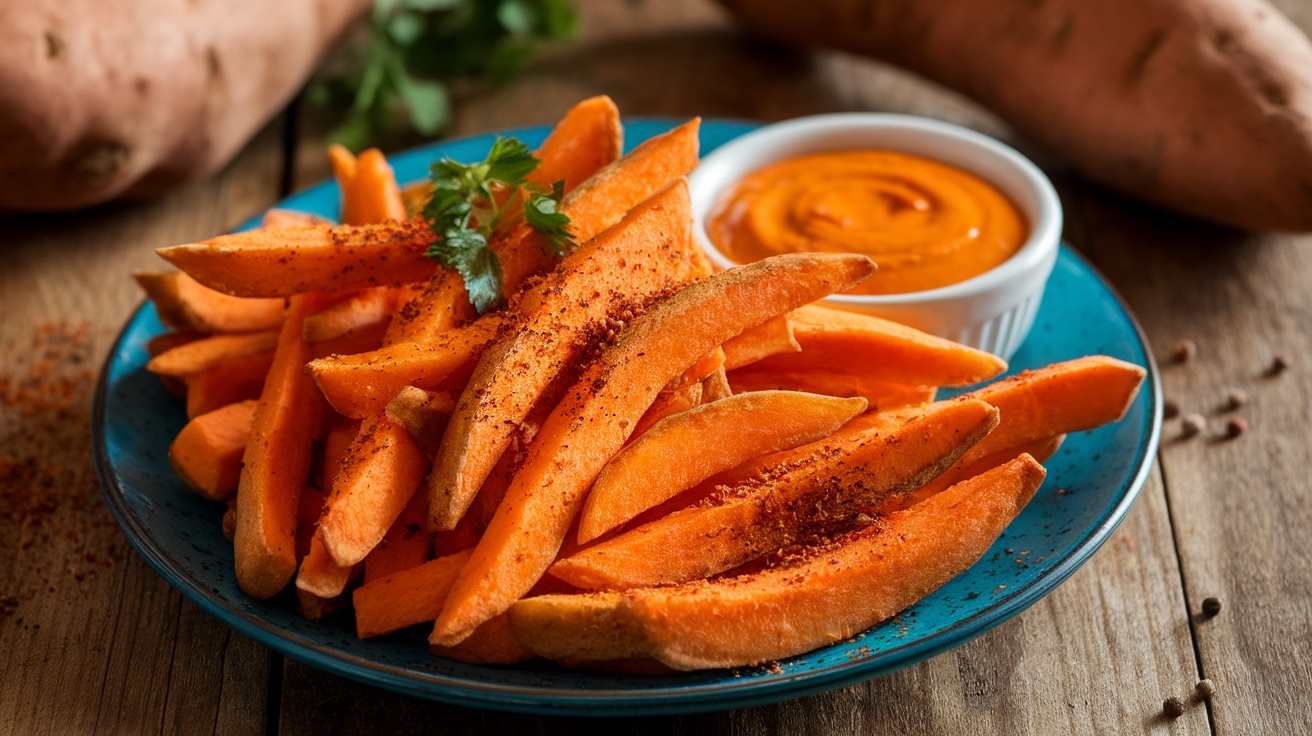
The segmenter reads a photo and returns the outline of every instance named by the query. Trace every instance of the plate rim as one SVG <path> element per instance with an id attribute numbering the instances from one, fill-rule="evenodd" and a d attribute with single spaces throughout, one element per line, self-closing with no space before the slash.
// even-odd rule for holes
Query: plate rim
<path id="1" fill-rule="evenodd" d="M 110 375 L 127 337 L 151 307 L 147 300 L 139 304 L 118 333 L 103 363 L 97 381 L 91 419 L 93 460 L 103 497 L 128 540 L 150 567 L 183 595 L 230 628 L 293 660 L 369 685 L 412 696 L 454 704 L 533 714 L 594 716 L 691 713 L 737 708 L 789 699 L 871 679 L 911 665 L 968 642 L 1021 613 L 1061 585 L 1101 547 L 1126 517 L 1152 472 L 1161 437 L 1162 403 L 1160 371 L 1141 323 L 1120 294 L 1089 260 L 1063 242 L 1060 251 L 1092 274 L 1131 324 L 1138 347 L 1144 356 L 1147 379 L 1140 391 L 1150 403 L 1148 438 L 1138 449 L 1133 475 L 1118 498 L 1067 554 L 1030 582 L 1005 599 L 928 636 L 880 652 L 868 660 L 845 661 L 765 681 L 746 679 L 690 687 L 677 685 L 638 690 L 579 689 L 494 684 L 404 670 L 293 635 L 263 620 L 253 609 L 239 610 L 200 584 L 162 546 L 155 544 L 126 502 L 109 457 L 106 406 Z M 499 134 L 494 132 L 426 144 L 395 155 L 473 141 Z M 670 118 L 626 118 L 625 125 L 636 122 L 669 123 Z M 738 127 L 752 121 L 727 119 L 722 122 Z M 515 128 L 500 133 L 534 131 L 540 128 Z M 320 184 L 289 196 L 297 196 L 326 185 Z M 706 119 L 704 125 L 719 123 L 719 119 Z"/>

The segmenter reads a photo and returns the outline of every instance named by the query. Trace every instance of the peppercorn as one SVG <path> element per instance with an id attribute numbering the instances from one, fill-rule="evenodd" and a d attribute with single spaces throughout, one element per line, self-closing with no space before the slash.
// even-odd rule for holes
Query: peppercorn
<path id="1" fill-rule="evenodd" d="M 1200 697 L 1208 698 L 1214 695 L 1217 690 L 1213 681 L 1209 679 L 1202 679 L 1196 685 L 1195 690 Z"/>
<path id="2" fill-rule="evenodd" d="M 1168 718 L 1177 718 L 1183 715 L 1185 711 L 1184 704 L 1179 698 L 1173 696 L 1167 698 L 1163 703 L 1163 711 Z"/>
<path id="3" fill-rule="evenodd" d="M 1166 420 L 1170 420 L 1179 416 L 1180 412 L 1180 407 L 1176 402 L 1168 399 L 1163 402 L 1163 418 Z"/>
<path id="4" fill-rule="evenodd" d="M 1246 420 L 1240 417 L 1234 417 L 1227 421 L 1225 438 L 1230 439 L 1236 438 L 1243 434 L 1247 431 L 1248 427 Z"/>
<path id="5" fill-rule="evenodd" d="M 1274 376 L 1283 373 L 1289 366 L 1289 361 L 1284 355 L 1276 355 L 1273 359 L 1272 363 L 1269 369 L 1269 374 Z"/>
<path id="6" fill-rule="evenodd" d="M 1225 406 L 1227 410 L 1235 410 L 1245 405 L 1248 401 L 1248 396 L 1246 392 L 1241 389 L 1234 388 L 1228 391 Z"/>
<path id="7" fill-rule="evenodd" d="M 1197 346 L 1192 340 L 1185 339 L 1176 341 L 1172 348 L 1172 357 L 1174 362 L 1179 363 L 1185 363 L 1192 359 L 1197 353 Z"/>
<path id="8" fill-rule="evenodd" d="M 1215 617 L 1221 610 L 1221 603 L 1217 597 L 1208 597 L 1203 600 L 1202 605 L 1202 612 L 1204 616 L 1208 618 Z"/>
<path id="9" fill-rule="evenodd" d="M 1191 413 L 1184 416 L 1181 423 L 1181 433 L 1183 437 L 1188 438 L 1200 434 L 1206 427 L 1206 419 L 1197 413 Z"/>

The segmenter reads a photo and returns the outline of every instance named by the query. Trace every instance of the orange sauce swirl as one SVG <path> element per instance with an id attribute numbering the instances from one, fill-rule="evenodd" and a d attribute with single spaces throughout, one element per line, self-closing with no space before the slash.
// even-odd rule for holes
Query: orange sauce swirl
<path id="1" fill-rule="evenodd" d="M 806 155 L 773 163 L 748 175 L 721 196 L 707 217 L 706 228 L 712 243 L 731 260 L 742 264 L 786 252 L 835 252 L 868 254 L 878 265 L 878 272 L 849 293 L 894 294 L 927 290 L 958 283 L 988 271 L 1010 258 L 1028 238 L 1028 226 L 1016 206 L 994 186 L 963 170 L 922 157 L 884 150 L 853 150 Z"/>

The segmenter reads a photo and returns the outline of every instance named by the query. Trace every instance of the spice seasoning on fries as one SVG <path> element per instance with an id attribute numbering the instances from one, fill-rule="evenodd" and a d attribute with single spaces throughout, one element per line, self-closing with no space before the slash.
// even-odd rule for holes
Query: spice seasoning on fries
<path id="1" fill-rule="evenodd" d="M 697 161 L 697 120 L 641 144 L 622 159 L 618 112 L 608 98 L 593 98 L 571 110 L 537 151 L 503 140 L 482 163 L 438 162 L 432 182 L 401 190 L 381 154 L 333 151 L 348 223 L 336 226 L 286 214 L 295 230 L 264 229 L 161 251 L 194 278 L 151 277 L 157 307 L 180 318 L 156 344 L 159 375 L 197 411 L 172 453 L 179 475 L 207 498 L 237 497 L 214 517 L 234 530 L 247 594 L 268 598 L 295 579 L 302 609 L 312 619 L 354 606 L 361 638 L 428 625 L 432 654 L 470 662 L 509 663 L 540 656 L 632 671 L 763 665 L 850 637 L 899 612 L 979 559 L 1035 492 L 1063 436 L 1117 420 L 1133 401 L 1145 371 L 1102 355 L 1077 359 L 989 384 L 964 398 L 933 403 L 936 388 L 989 381 L 1006 369 L 997 357 L 883 320 L 831 310 L 811 302 L 859 283 L 877 268 L 865 256 L 793 253 L 715 275 L 688 237 L 690 216 L 683 178 Z M 232 319 L 187 320 L 216 304 L 265 330 L 274 348 L 232 328 Z M 295 469 L 263 445 L 297 447 Z M 239 366 L 246 382 L 224 393 L 221 378 Z"/>

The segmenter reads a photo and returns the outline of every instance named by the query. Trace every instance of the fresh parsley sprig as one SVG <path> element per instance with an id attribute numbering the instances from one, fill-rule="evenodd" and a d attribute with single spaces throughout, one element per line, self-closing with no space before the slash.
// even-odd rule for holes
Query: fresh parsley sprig
<path id="1" fill-rule="evenodd" d="M 472 164 L 462 164 L 445 157 L 429 166 L 434 189 L 423 213 L 437 237 L 425 255 L 460 273 L 473 305 L 480 314 L 495 306 L 501 300 L 503 273 L 499 258 L 488 245 L 492 235 L 514 203 L 522 203 L 525 222 L 544 235 L 548 250 L 559 258 L 573 248 L 568 216 L 558 211 L 563 192 L 563 181 L 556 182 L 549 190 L 527 182 L 527 177 L 540 163 L 525 144 L 514 138 L 497 137 L 484 161 Z"/>

